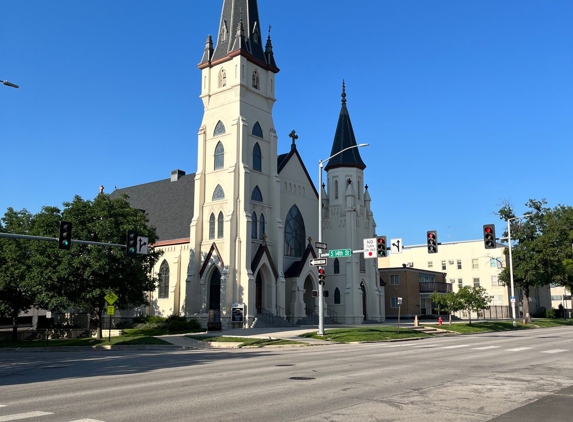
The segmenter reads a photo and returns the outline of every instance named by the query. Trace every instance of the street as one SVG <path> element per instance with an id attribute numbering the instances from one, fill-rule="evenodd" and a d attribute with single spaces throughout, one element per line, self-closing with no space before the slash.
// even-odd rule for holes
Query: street
<path id="1" fill-rule="evenodd" d="M 190 350 L 186 349 L 52 352 L 0 352 L 0 422 L 24 419 L 31 422 L 200 421 L 437 421 L 517 421 L 570 420 L 573 407 L 573 330 L 569 328 L 551 328 L 395 342 L 279 348 Z"/>

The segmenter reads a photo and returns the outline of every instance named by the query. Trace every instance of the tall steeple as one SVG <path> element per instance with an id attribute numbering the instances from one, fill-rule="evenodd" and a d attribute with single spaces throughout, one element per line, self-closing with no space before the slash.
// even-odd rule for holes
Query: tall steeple
<path id="1" fill-rule="evenodd" d="M 342 105 L 337 126 L 331 151 L 331 156 L 351 146 L 357 145 L 352 125 L 346 104 L 346 99 L 345 84 L 343 80 L 342 91 Z M 353 148 L 344 152 L 329 160 L 325 168 L 326 172 L 333 168 L 344 167 L 351 167 L 363 170 L 367 167 L 362 160 L 359 152 L 359 148 Z"/>
<path id="2" fill-rule="evenodd" d="M 224 0 L 216 45 L 210 55 L 207 48 L 198 67 L 201 69 L 228 60 L 237 55 L 242 55 L 254 63 L 277 74 L 279 70 L 275 62 L 270 39 L 270 28 L 268 38 L 265 45 L 261 33 L 261 26 L 259 17 L 257 0 Z"/>

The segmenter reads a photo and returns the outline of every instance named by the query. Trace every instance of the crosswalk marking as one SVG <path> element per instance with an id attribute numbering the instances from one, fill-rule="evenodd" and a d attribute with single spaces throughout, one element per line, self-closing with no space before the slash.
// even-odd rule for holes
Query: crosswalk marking
<path id="1" fill-rule="evenodd" d="M 471 348 L 474 350 L 483 350 L 499 348 L 502 346 L 484 346 L 486 347 L 481 347 Z"/>
<path id="2" fill-rule="evenodd" d="M 560 349 L 554 349 L 552 350 L 543 351 L 540 353 L 545 353 L 550 354 L 564 352 L 568 350 Z"/>
<path id="3" fill-rule="evenodd" d="M 466 344 L 465 345 L 461 345 L 447 346 L 441 347 L 441 349 L 452 349 L 457 348 L 468 347 L 471 345 Z"/>
<path id="4" fill-rule="evenodd" d="M 509 349 L 506 351 L 515 352 L 522 351 L 531 349 L 533 347 L 521 347 L 519 348 Z"/>
<path id="5" fill-rule="evenodd" d="M 55 413 L 48 412 L 34 411 L 36 412 L 31 412 L 15 414 L 3 416 L 0 416 L 0 422 L 3 422 L 12 421 L 43 416 L 49 415 L 53 415 Z"/>

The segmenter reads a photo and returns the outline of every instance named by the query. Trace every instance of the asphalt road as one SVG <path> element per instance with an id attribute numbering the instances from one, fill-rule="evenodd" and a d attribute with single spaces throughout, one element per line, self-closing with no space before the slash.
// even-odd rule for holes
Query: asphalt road
<path id="1" fill-rule="evenodd" d="M 573 420 L 573 328 L 554 328 L 513 332 L 437 338 L 403 342 L 316 346 L 292 348 L 186 350 L 55 352 L 28 352 L 0 353 L 0 422 L 22 420 L 30 422 L 199 421 L 438 421 L 518 421 Z"/>

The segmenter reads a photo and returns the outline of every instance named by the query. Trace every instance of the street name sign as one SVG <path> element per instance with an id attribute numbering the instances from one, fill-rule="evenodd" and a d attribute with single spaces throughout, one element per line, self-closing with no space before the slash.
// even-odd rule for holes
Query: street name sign
<path id="1" fill-rule="evenodd" d="M 366 238 L 368 239 L 363 239 L 363 250 L 364 258 L 376 258 L 377 256 L 377 247 L 376 238 Z"/>
<path id="2" fill-rule="evenodd" d="M 339 249 L 335 250 L 330 250 L 327 257 L 332 258 L 345 257 L 349 257 L 353 254 L 351 249 Z"/>
<path id="3" fill-rule="evenodd" d="M 315 242 L 315 246 L 317 249 L 321 249 L 325 250 L 329 249 L 327 247 L 327 244 L 322 242 Z"/>
<path id="4" fill-rule="evenodd" d="M 311 259 L 310 261 L 310 265 L 313 266 L 322 266 L 327 265 L 327 259 L 325 258 L 321 259 Z"/>

